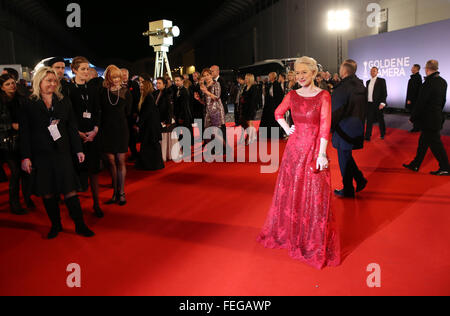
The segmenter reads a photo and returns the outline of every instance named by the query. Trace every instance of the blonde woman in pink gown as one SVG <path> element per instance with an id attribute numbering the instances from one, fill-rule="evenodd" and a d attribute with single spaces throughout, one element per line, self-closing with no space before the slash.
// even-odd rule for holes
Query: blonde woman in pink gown
<path id="1" fill-rule="evenodd" d="M 267 220 L 257 241 L 269 249 L 287 249 L 292 258 L 303 262 L 315 268 L 334 267 L 340 265 L 340 243 L 331 208 L 331 181 L 327 151 L 331 125 L 331 97 L 328 91 L 317 88 L 314 83 L 314 79 L 318 72 L 317 62 L 313 59 L 308 57 L 298 59 L 295 66 L 296 78 L 302 88 L 298 90 L 292 90 L 286 97 L 275 113 L 276 119 L 290 137 L 285 150 L 272 204 Z M 284 118 L 284 114 L 290 110 L 295 124 L 291 129 Z"/>

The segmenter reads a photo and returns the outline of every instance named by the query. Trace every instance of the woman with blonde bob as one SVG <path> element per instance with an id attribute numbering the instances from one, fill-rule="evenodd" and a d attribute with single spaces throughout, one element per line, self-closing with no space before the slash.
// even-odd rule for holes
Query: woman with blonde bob
<path id="1" fill-rule="evenodd" d="M 289 92 L 275 113 L 276 119 L 290 137 L 285 150 L 271 209 L 268 218 L 258 239 L 266 248 L 277 249 L 287 249 L 291 257 L 318 269 L 340 265 L 340 249 L 339 238 L 331 208 L 331 178 L 327 153 L 328 143 L 331 126 L 331 96 L 328 91 L 323 90 L 315 86 L 314 80 L 318 72 L 317 62 L 313 59 L 308 57 L 302 57 L 295 64 L 296 79 L 303 88 Z M 284 114 L 290 109 L 296 125 L 290 128 L 284 118 Z"/>
<path id="2" fill-rule="evenodd" d="M 48 239 L 56 238 L 63 229 L 61 223 L 60 211 L 58 201 L 56 197 L 62 194 L 65 198 L 65 203 L 76 226 L 76 233 L 85 237 L 91 237 L 95 234 L 85 225 L 81 207 L 77 192 L 80 186 L 73 164 L 72 153 L 77 153 L 78 163 L 83 163 L 85 159 L 77 128 L 75 116 L 69 99 L 63 97 L 60 91 L 60 85 L 55 71 L 48 67 L 44 67 L 36 72 L 33 81 L 34 91 L 30 99 L 24 106 L 21 114 L 20 131 L 22 163 L 22 169 L 29 174 L 34 173 L 33 193 L 43 198 L 44 205 L 52 225 L 51 229 L 48 235 Z"/>
<path id="3" fill-rule="evenodd" d="M 131 112 L 132 101 L 132 97 L 127 87 L 122 87 L 122 72 L 117 66 L 109 65 L 105 72 L 105 80 L 103 84 L 103 88 L 100 93 L 100 104 L 101 116 L 100 131 L 101 147 L 102 151 L 106 156 L 109 163 L 114 191 L 113 197 L 105 204 L 118 204 L 123 207 L 127 202 L 125 195 L 126 163 L 126 154 L 128 153 L 129 131 L 127 118 Z"/>
<path id="4" fill-rule="evenodd" d="M 248 130 L 250 132 L 247 136 L 246 144 L 249 145 L 257 140 L 256 131 L 255 127 L 254 122 L 256 118 L 256 114 L 258 105 L 258 91 L 257 87 L 255 83 L 255 78 L 253 74 L 247 74 L 245 77 L 245 86 L 244 90 L 240 99 L 241 111 L 241 120 L 243 128 Z"/>

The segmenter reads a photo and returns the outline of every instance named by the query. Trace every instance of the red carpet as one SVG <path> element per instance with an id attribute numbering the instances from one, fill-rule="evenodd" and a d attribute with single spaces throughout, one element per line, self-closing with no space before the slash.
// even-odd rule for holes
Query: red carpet
<path id="1" fill-rule="evenodd" d="M 369 181 L 369 186 L 356 201 L 333 199 L 333 205 L 340 225 L 345 259 L 340 268 L 317 271 L 301 263 L 291 260 L 285 251 L 263 249 L 255 240 L 269 210 L 277 174 L 262 175 L 258 164 L 168 164 L 166 170 L 154 173 L 137 172 L 130 167 L 127 185 L 128 204 L 125 208 L 104 206 L 106 217 L 101 220 L 94 219 L 90 212 L 91 202 L 89 195 L 81 195 L 87 221 L 97 235 L 94 239 L 87 240 L 75 235 L 73 226 L 63 206 L 63 224 L 66 230 L 58 239 L 49 242 L 43 238 L 49 229 L 49 223 L 40 201 L 36 211 L 27 216 L 17 217 L 8 213 L 7 185 L 1 184 L 0 215 L 0 295 L 142 295 L 201 296 L 230 295 L 236 296 L 321 295 L 450 295 L 450 184 L 449 179 L 430 176 L 428 172 L 438 169 L 430 154 L 419 175 L 402 169 L 402 163 L 408 162 L 414 157 L 418 136 L 399 130 L 390 130 L 386 142 L 376 139 L 356 155 L 356 159 Z M 69 289 L 66 285 L 66 268 L 71 262 L 81 265 L 82 289 Z M 381 288 L 371 290 L 365 282 L 369 274 L 366 270 L 371 262 L 381 265 Z M 335 150 L 331 150 L 333 182 L 335 188 L 340 188 L 340 177 Z M 101 180 L 103 186 L 101 196 L 105 202 L 113 193 L 107 186 L 111 180 L 104 174 Z M 445 140 L 448 150 L 450 143 L 448 136 Z"/>

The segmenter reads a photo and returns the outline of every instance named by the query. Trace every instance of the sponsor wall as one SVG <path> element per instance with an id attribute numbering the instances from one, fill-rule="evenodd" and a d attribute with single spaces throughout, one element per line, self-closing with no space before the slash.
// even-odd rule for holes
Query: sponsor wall
<path id="1" fill-rule="evenodd" d="M 386 79 L 388 87 L 388 102 L 390 107 L 401 108 L 405 108 L 408 80 L 410 79 L 411 69 L 414 64 L 419 64 L 422 66 L 421 75 L 425 77 L 425 65 L 428 60 L 435 59 L 440 62 L 440 68 L 441 76 L 450 83 L 450 42 L 449 38 L 450 24 L 450 19 L 439 22 L 424 25 L 393 32 L 385 33 L 349 41 L 349 57 L 357 61 L 359 66 L 357 75 L 365 82 L 370 79 L 370 71 L 373 66 L 378 67 L 380 72 L 379 76 Z M 450 91 L 448 91 L 447 100 L 445 111 L 450 113 Z"/>

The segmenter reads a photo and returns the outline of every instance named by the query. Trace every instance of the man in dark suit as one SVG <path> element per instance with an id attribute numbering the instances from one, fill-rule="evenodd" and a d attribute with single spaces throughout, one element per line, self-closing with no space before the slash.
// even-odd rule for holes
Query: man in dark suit
<path id="1" fill-rule="evenodd" d="M 190 88 L 191 103 L 191 107 L 193 110 L 193 116 L 194 120 L 201 120 L 203 123 L 204 117 L 204 105 L 199 102 L 199 101 L 195 99 L 195 94 L 202 95 L 202 93 L 200 87 L 200 78 L 201 76 L 199 72 L 195 72 L 192 76 L 193 82 L 192 86 Z"/>
<path id="2" fill-rule="evenodd" d="M 439 162 L 440 168 L 437 172 L 431 172 L 432 175 L 441 176 L 450 176 L 450 166 L 448 156 L 444 146 L 442 142 L 440 133 L 443 127 L 445 120 L 445 116 L 443 112 L 446 102 L 446 98 L 448 86 L 447 82 L 440 76 L 439 69 L 439 63 L 435 60 L 429 60 L 425 69 L 427 75 L 412 114 L 411 121 L 421 129 L 422 133 L 419 142 L 416 158 L 408 165 L 404 165 L 404 167 L 413 171 L 418 172 L 425 158 L 427 152 L 429 147 L 435 157 Z"/>
<path id="3" fill-rule="evenodd" d="M 336 190 L 335 193 L 338 197 L 351 198 L 355 198 L 355 190 L 353 180 L 357 182 L 356 192 L 360 192 L 366 188 L 368 182 L 364 177 L 363 173 L 359 169 L 353 157 L 352 151 L 363 149 L 364 145 L 364 127 L 367 105 L 366 89 L 362 81 L 356 76 L 357 64 L 354 60 L 347 60 L 340 66 L 340 73 L 342 80 L 336 87 L 332 96 L 332 121 L 333 145 L 338 151 L 339 162 L 344 186 L 343 190 Z"/>
<path id="4" fill-rule="evenodd" d="M 367 125 L 365 137 L 366 141 L 370 141 L 372 136 L 373 125 L 375 121 L 378 121 L 379 127 L 380 129 L 381 139 L 384 139 L 386 134 L 386 127 L 383 110 L 387 105 L 386 101 L 388 96 L 387 92 L 387 88 L 385 79 L 378 78 L 378 68 L 375 67 L 371 69 L 371 73 L 372 79 L 367 82 L 368 107 L 367 118 Z"/>
<path id="5" fill-rule="evenodd" d="M 192 142 L 191 144 L 194 145 L 193 141 L 194 139 L 192 124 L 193 124 L 193 117 L 190 105 L 190 96 L 188 90 L 184 86 L 184 79 L 182 75 L 176 75 L 174 79 L 175 79 L 175 83 L 176 91 L 174 97 L 174 114 L 177 126 L 182 127 L 189 129 Z M 180 134 L 180 141 L 182 138 Z M 189 153 L 185 153 L 186 155 Z"/>
<path id="6" fill-rule="evenodd" d="M 222 102 L 225 112 L 225 114 L 228 114 L 229 110 L 228 109 L 228 92 L 226 84 L 224 80 L 220 75 L 220 70 L 219 66 L 215 65 L 214 65 L 209 69 L 211 70 L 213 79 L 220 84 L 221 90 L 221 94 L 220 98 Z"/>
<path id="7" fill-rule="evenodd" d="M 410 79 L 408 83 L 407 97 L 406 104 L 406 109 L 410 111 L 412 113 L 414 110 L 416 103 L 417 102 L 422 84 L 423 83 L 421 73 L 420 75 L 421 66 L 417 64 L 415 64 L 412 68 L 412 74 Z M 420 132 L 420 130 L 416 123 L 414 126 L 410 133 L 413 133 Z"/>

